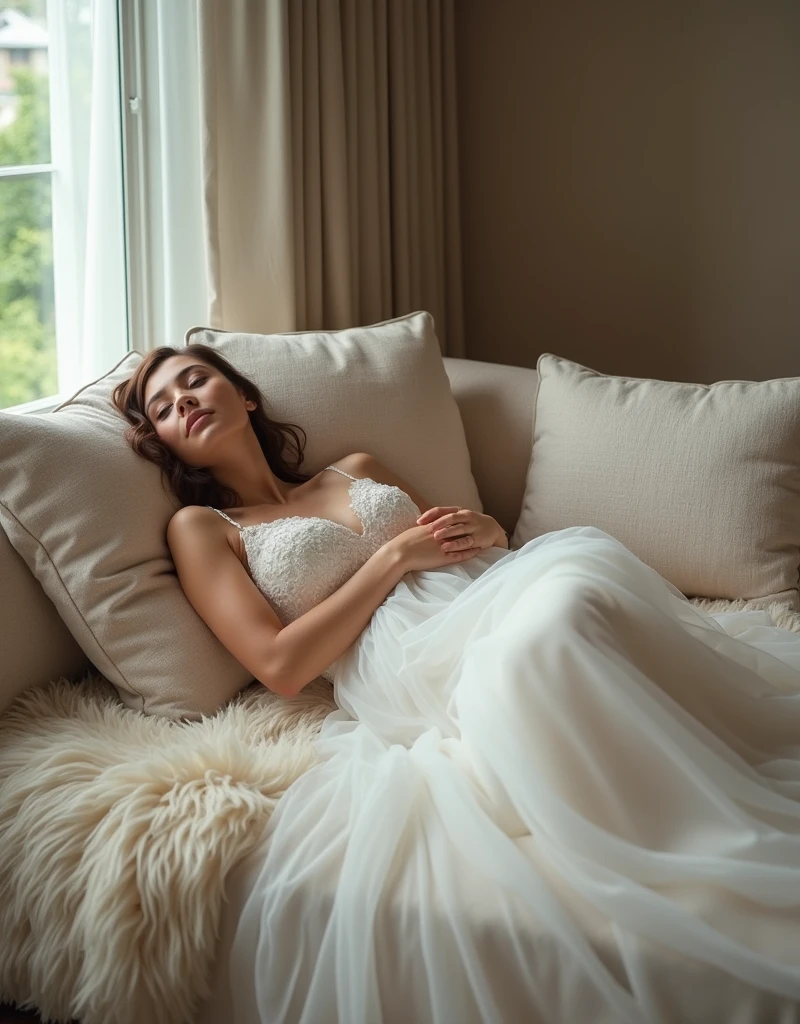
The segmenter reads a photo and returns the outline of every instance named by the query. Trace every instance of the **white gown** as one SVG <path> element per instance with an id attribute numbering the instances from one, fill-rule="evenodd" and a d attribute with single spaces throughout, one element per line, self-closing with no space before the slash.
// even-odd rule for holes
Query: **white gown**
<path id="1" fill-rule="evenodd" d="M 515 552 L 495 547 L 459 565 L 404 575 L 359 638 L 330 670 L 337 705 L 318 738 L 321 763 L 301 777 L 277 804 L 264 841 L 264 857 L 237 928 L 229 966 L 237 1024 L 413 1024 L 736 1022 L 800 1021 L 800 932 L 800 636 L 773 626 L 765 613 L 704 614 L 617 540 L 594 527 L 575 527 L 540 536 Z M 288 519 L 245 535 L 252 576 L 288 620 L 325 596 L 389 537 L 413 525 L 419 510 L 401 490 L 355 479 L 349 491 L 365 535 L 326 520 Z M 748 1016 L 747 992 L 765 993 L 773 1016 Z"/>

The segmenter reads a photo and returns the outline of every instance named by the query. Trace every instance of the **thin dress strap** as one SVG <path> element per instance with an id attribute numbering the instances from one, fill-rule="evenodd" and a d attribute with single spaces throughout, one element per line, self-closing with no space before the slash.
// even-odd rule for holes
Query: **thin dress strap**
<path id="1" fill-rule="evenodd" d="M 226 520 L 231 523 L 235 526 L 241 531 L 243 527 L 224 512 L 211 506 L 205 506 L 211 508 Z"/>
<path id="2" fill-rule="evenodd" d="M 334 471 L 343 475 L 351 480 L 355 480 L 359 479 L 341 470 L 334 466 L 328 466 L 324 468 Z"/>

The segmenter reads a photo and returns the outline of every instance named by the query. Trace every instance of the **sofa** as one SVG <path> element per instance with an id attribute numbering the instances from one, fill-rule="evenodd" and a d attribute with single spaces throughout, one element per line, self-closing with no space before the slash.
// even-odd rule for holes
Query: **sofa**
<path id="1" fill-rule="evenodd" d="M 317 681 L 292 700 L 280 700 L 253 683 L 217 714 L 191 723 L 152 717 L 126 707 L 88 659 L 26 565 L 0 529 L 0 668 L 3 688 L 15 694 L 0 720 L 0 905 L 24 896 L 25 913 L 5 917 L 0 942 L 0 999 L 36 1007 L 50 1019 L 88 1024 L 205 1024 L 230 1019 L 227 953 L 239 906 L 246 895 L 249 864 L 270 811 L 292 780 L 314 763 L 313 737 L 333 703 L 329 687 Z M 538 375 L 531 369 L 445 357 L 444 364 L 463 424 L 473 473 L 486 512 L 512 533 L 519 518 L 531 453 L 531 421 Z M 175 894 L 185 883 L 180 842 L 192 839 L 192 808 L 217 800 L 217 819 L 227 826 L 202 848 L 207 859 L 200 898 L 189 907 L 176 905 Z M 787 1008 L 730 980 L 738 1005 L 751 1007 L 754 1020 L 776 1019 Z M 50 817 L 65 800 L 74 801 L 82 826 L 60 843 L 48 829 Z M 800 617 L 785 601 L 754 601 L 776 624 L 800 633 Z M 749 608 L 748 600 L 694 597 L 693 602 L 713 613 Z M 113 784 L 123 797 L 104 804 L 104 789 Z M 152 798 L 147 814 L 137 808 Z M 152 858 L 141 855 L 148 842 Z M 151 852 L 163 843 L 157 860 Z"/>

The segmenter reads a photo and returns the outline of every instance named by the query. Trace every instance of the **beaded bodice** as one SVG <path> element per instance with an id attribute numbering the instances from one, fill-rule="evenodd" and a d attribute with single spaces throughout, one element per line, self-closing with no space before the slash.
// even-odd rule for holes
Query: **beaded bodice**
<path id="1" fill-rule="evenodd" d="M 335 591 L 352 575 L 386 542 L 401 532 L 414 526 L 421 511 L 402 489 L 366 478 L 356 478 L 333 466 L 325 468 L 342 474 L 352 481 L 348 490 L 351 507 L 362 525 L 361 533 L 335 521 L 320 517 L 290 516 L 264 523 L 244 527 L 219 510 L 214 509 L 241 531 L 251 576 L 284 625 L 305 613 Z"/>

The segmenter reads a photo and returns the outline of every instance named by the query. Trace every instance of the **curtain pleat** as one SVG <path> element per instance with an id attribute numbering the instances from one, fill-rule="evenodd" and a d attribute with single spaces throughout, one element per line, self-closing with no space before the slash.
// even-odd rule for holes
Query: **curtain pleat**
<path id="1" fill-rule="evenodd" d="M 203 76 L 203 157 L 212 325 L 227 329 L 261 331 L 332 329 L 373 322 L 422 308 L 433 313 L 444 352 L 463 356 L 453 11 L 453 0 L 205 0 L 200 0 L 200 47 Z"/>
<path id="2" fill-rule="evenodd" d="M 440 178 L 443 196 L 442 221 L 439 236 L 442 240 L 443 275 L 441 289 L 445 320 L 449 326 L 450 337 L 457 339 L 455 346 L 458 350 L 448 353 L 455 356 L 465 357 L 462 286 L 462 262 L 459 173 L 458 159 L 457 91 L 454 16 L 452 0 L 443 0 L 441 50 L 442 68 L 440 90 L 442 109 L 442 128 L 440 138 L 442 165 Z"/>

